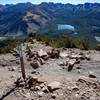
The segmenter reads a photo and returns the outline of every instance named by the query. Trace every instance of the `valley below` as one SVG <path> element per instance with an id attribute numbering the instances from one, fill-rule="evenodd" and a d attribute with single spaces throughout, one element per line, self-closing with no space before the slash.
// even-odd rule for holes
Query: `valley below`
<path id="1" fill-rule="evenodd" d="M 100 4 L 98 3 L 88 3 L 75 5 L 73 4 L 52 3 L 48 3 L 44 2 L 40 4 L 36 5 L 29 2 L 27 3 L 23 3 L 2 5 L 1 3 L 0 8 L 0 36 L 3 37 L 9 37 L 13 36 L 18 37 L 23 36 L 27 36 L 31 33 L 38 33 L 47 35 L 54 38 L 60 38 L 60 35 L 63 34 L 67 36 L 71 36 L 75 38 L 79 38 L 81 37 L 88 38 L 90 42 L 93 47 L 99 43 L 100 43 Z"/>

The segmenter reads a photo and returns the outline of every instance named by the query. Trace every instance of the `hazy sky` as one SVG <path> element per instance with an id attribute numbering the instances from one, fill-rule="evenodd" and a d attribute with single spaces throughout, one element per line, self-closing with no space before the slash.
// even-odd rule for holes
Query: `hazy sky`
<path id="1" fill-rule="evenodd" d="M 96 2 L 100 3 L 100 0 L 0 0 L 0 4 L 8 4 L 15 3 L 13 4 L 18 3 L 22 2 L 20 3 L 27 2 L 31 2 L 35 4 L 38 4 L 42 2 L 53 2 L 60 3 L 58 2 L 64 3 L 68 3 L 77 4 L 82 3 L 80 4 L 87 2 L 91 2 L 92 3 Z"/>

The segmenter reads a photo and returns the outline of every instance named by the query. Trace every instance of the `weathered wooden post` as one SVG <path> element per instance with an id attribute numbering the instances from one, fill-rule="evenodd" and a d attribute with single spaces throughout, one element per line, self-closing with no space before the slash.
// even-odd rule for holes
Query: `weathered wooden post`
<path id="1" fill-rule="evenodd" d="M 26 77 L 25 72 L 24 62 L 23 55 L 23 48 L 22 50 L 23 46 L 23 43 L 21 43 L 19 47 L 19 52 L 20 58 L 21 70 L 23 79 L 27 78 Z"/>

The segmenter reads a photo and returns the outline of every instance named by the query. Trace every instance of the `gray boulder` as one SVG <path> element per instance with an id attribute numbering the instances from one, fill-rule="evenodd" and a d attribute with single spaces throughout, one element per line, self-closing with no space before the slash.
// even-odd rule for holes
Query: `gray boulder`
<path id="1" fill-rule="evenodd" d="M 34 70 L 35 69 L 36 69 L 40 67 L 40 63 L 38 61 L 34 61 L 31 63 L 30 64 Z"/>

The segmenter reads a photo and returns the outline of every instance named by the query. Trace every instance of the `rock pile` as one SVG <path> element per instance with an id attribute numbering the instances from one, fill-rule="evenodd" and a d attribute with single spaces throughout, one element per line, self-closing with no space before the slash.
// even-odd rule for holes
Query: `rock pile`
<path id="1" fill-rule="evenodd" d="M 56 48 L 54 48 L 48 53 L 51 59 L 52 58 L 59 58 L 60 54 L 60 50 Z"/>
<path id="2" fill-rule="evenodd" d="M 30 66 L 31 64 L 32 68 L 36 69 L 40 67 L 40 65 L 46 64 L 45 63 L 45 62 L 48 58 L 47 52 L 42 50 L 42 49 L 38 51 L 32 51 L 29 47 L 29 50 L 27 52 L 28 59 L 26 60 L 31 61 Z"/>
<path id="3" fill-rule="evenodd" d="M 41 67 L 39 66 L 45 64 L 46 61 L 51 58 L 59 58 L 60 50 L 58 49 L 53 49 L 49 52 L 44 51 L 46 50 L 41 49 L 37 51 L 33 51 L 29 48 L 27 52 L 27 55 L 28 59 L 26 60 L 31 61 L 30 65 L 35 69 Z"/>
<path id="4" fill-rule="evenodd" d="M 38 95 L 34 95 L 37 97 L 35 98 L 40 98 L 42 100 L 47 99 L 49 97 L 50 99 L 54 99 L 57 100 L 61 98 L 63 100 L 65 100 L 65 98 L 72 100 L 83 100 L 81 99 L 86 100 L 99 100 L 100 95 L 98 91 L 100 91 L 100 83 L 97 81 L 93 79 L 91 79 L 87 77 L 80 77 L 77 81 L 73 82 L 71 81 L 62 83 L 62 85 L 60 82 L 56 81 L 50 82 L 52 83 L 47 83 L 43 80 L 42 82 L 39 81 L 37 77 L 31 77 L 27 79 L 26 85 L 22 85 L 21 83 L 21 86 L 26 86 L 25 89 L 26 92 L 28 87 L 29 88 L 30 88 L 31 91 L 26 93 L 25 97 L 27 98 L 30 97 L 26 94 L 34 94 L 34 93 Z M 29 96 L 32 97 L 34 96 Z"/>
<path id="5" fill-rule="evenodd" d="M 42 49 L 41 49 L 37 51 L 33 51 L 29 48 L 28 52 L 27 53 L 28 57 L 29 56 L 28 60 L 31 61 L 32 61 L 30 65 L 35 69 L 41 67 L 39 66 L 45 64 L 46 60 L 51 59 L 49 58 L 53 59 L 51 58 L 56 59 L 56 58 L 67 59 L 65 58 L 70 59 L 65 62 L 66 63 L 62 62 L 62 63 L 58 65 L 63 66 L 65 66 L 62 68 L 67 68 L 69 72 L 70 71 L 73 69 L 73 68 L 75 64 L 81 64 L 79 63 L 83 60 L 90 60 L 90 59 L 89 55 L 88 55 L 84 53 L 79 51 L 78 53 L 70 51 L 71 52 L 61 51 L 59 50 L 61 49 L 54 48 L 50 51 L 46 51 Z"/>
<path id="6" fill-rule="evenodd" d="M 19 88 L 21 89 L 19 90 L 24 89 L 25 93 L 27 90 L 28 89 L 30 89 L 30 92 L 28 92 L 25 94 L 22 93 L 22 92 L 19 94 L 24 95 L 24 97 L 28 99 L 28 98 L 32 96 L 28 96 L 33 93 L 34 95 L 34 92 L 37 93 L 38 97 L 37 95 L 37 98 L 40 98 L 44 96 L 45 95 L 46 96 L 47 95 L 51 95 L 51 98 L 56 98 L 56 95 L 52 93 L 55 91 L 61 89 L 61 83 L 56 81 L 54 81 L 50 83 L 48 83 L 44 80 L 37 77 L 28 76 L 30 77 L 26 78 L 26 80 L 22 80 L 20 77 L 15 83 L 18 88 Z"/>
<path id="7" fill-rule="evenodd" d="M 58 65 L 63 66 L 64 69 L 66 69 L 67 67 L 68 71 L 71 71 L 73 68 L 75 64 L 81 64 L 79 63 L 83 60 L 90 60 L 90 56 L 86 54 L 81 53 L 77 54 L 73 53 L 67 54 L 69 53 L 62 53 L 61 52 L 60 57 L 65 59 L 66 57 L 67 59 L 67 61 L 65 62 L 60 63 L 60 64 Z"/>

